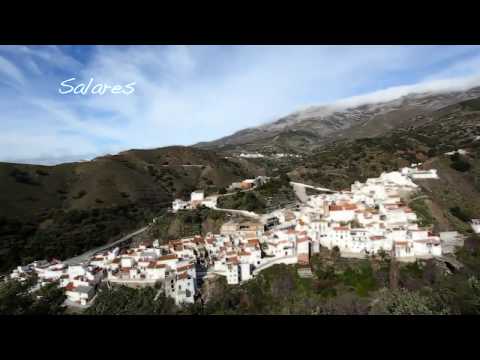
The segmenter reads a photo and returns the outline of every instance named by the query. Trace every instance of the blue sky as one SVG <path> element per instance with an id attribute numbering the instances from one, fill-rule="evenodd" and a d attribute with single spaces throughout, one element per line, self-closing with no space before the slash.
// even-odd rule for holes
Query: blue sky
<path id="1" fill-rule="evenodd" d="M 0 46 L 0 161 L 46 163 L 50 164 L 94 157 L 133 148 L 151 148 L 177 144 L 188 145 L 201 141 L 213 140 L 238 130 L 271 121 L 305 107 L 335 102 L 351 105 L 388 100 L 413 91 L 439 91 L 463 89 L 480 84 L 480 46 Z M 73 86 L 93 80 L 93 84 L 124 85 L 135 82 L 135 90 L 131 95 L 119 94 L 59 94 L 60 82 L 74 77 Z"/>

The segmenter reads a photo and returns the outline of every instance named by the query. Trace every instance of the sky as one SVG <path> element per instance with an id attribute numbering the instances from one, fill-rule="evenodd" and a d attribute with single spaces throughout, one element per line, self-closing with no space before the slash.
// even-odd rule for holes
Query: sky
<path id="1" fill-rule="evenodd" d="M 191 145 L 198 142 L 214 140 L 245 128 L 261 125 L 309 106 L 331 104 L 351 106 L 372 102 L 387 101 L 411 92 L 463 90 L 480 84 L 480 46 L 189 46 L 0 46 L 0 161 L 50 164 L 87 159 L 135 148 L 154 148 L 172 145 Z M 87 90 L 85 94 L 70 92 L 74 88 Z M 98 92 L 106 85 L 112 87 L 103 94 Z M 110 91 L 114 85 L 117 90 L 114 94 Z"/>

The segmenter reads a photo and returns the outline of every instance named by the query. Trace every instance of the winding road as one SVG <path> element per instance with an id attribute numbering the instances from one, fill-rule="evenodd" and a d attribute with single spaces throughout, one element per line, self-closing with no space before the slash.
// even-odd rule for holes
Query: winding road
<path id="1" fill-rule="evenodd" d="M 150 226 L 146 226 L 127 235 L 116 241 L 94 249 L 88 251 L 78 256 L 62 261 L 67 265 L 76 265 L 86 261 L 95 254 L 99 252 L 104 251 L 111 248 L 116 246 L 147 230 Z"/>

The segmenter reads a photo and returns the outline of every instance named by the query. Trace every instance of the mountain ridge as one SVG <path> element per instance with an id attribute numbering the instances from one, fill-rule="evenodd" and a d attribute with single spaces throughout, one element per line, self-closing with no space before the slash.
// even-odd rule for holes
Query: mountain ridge
<path id="1" fill-rule="evenodd" d="M 248 144 L 261 143 L 266 140 L 283 133 L 303 131 L 309 134 L 311 138 L 316 138 L 316 143 L 321 144 L 343 136 L 342 132 L 347 131 L 352 127 L 360 125 L 365 126 L 371 121 L 377 121 L 381 118 L 385 119 L 380 125 L 389 129 L 389 120 L 393 121 L 394 127 L 405 124 L 412 124 L 418 117 L 459 102 L 480 97 L 480 87 L 473 87 L 466 91 L 452 91 L 436 93 L 429 92 L 417 93 L 411 93 L 388 101 L 367 103 L 356 106 L 342 106 L 334 103 L 320 106 L 311 106 L 305 109 L 297 111 L 271 122 L 254 127 L 244 129 L 216 140 L 198 143 L 192 146 L 200 148 L 222 150 L 248 150 L 255 147 Z M 400 117 L 405 118 L 401 121 L 396 119 Z"/>

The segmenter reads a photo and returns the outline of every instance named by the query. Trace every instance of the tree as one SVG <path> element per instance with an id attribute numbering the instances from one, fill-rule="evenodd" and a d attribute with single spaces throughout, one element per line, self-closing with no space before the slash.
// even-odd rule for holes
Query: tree
<path id="1" fill-rule="evenodd" d="M 12 280 L 8 281 L 0 286 L 0 315 L 17 315 L 21 314 L 36 315 L 49 315 L 60 314 L 64 312 L 63 303 L 65 299 L 64 291 L 58 288 L 58 283 L 49 284 L 33 292 L 29 291 L 34 283 L 34 278 L 23 282 Z"/>
<path id="2" fill-rule="evenodd" d="M 449 209 L 452 215 L 453 215 L 459 219 L 464 222 L 466 222 L 470 221 L 470 216 L 464 210 L 457 206 L 456 206 Z"/>
<path id="3" fill-rule="evenodd" d="M 334 261 L 340 257 L 340 250 L 338 246 L 334 246 L 332 249 L 331 254 L 331 256 Z"/>
<path id="4" fill-rule="evenodd" d="M 468 171 L 471 167 L 470 163 L 467 161 L 465 157 L 461 156 L 457 153 L 455 153 L 455 154 L 451 156 L 452 164 L 451 162 L 450 167 L 460 172 L 464 172 Z"/>
<path id="5" fill-rule="evenodd" d="M 0 315 L 17 315 L 24 314 L 28 313 L 28 309 L 33 305 L 34 299 L 28 292 L 28 290 L 31 284 L 27 282 L 21 283 L 23 282 L 12 280 L 7 282 L 0 286 Z"/>
<path id="6" fill-rule="evenodd" d="M 174 314 L 179 311 L 176 307 L 172 298 L 166 297 L 162 294 L 158 295 L 159 290 L 152 287 L 137 289 L 130 288 L 125 286 L 121 286 L 110 289 L 104 288 L 99 291 L 98 296 L 93 305 L 85 311 L 86 314 L 95 315 L 125 315 Z"/>
<path id="7" fill-rule="evenodd" d="M 59 288 L 57 283 L 53 283 L 45 286 L 41 288 L 33 294 L 36 299 L 31 308 L 29 312 L 32 314 L 45 315 L 53 315 L 62 314 L 65 308 L 64 308 L 63 304 L 66 298 L 65 294 L 63 289 Z"/>
<path id="8" fill-rule="evenodd" d="M 401 289 L 390 291 L 386 289 L 383 289 L 371 308 L 369 313 L 376 315 L 444 315 L 449 313 L 448 309 L 444 307 L 439 307 L 432 298 L 422 295 L 417 292 L 409 291 L 405 289 Z"/>

